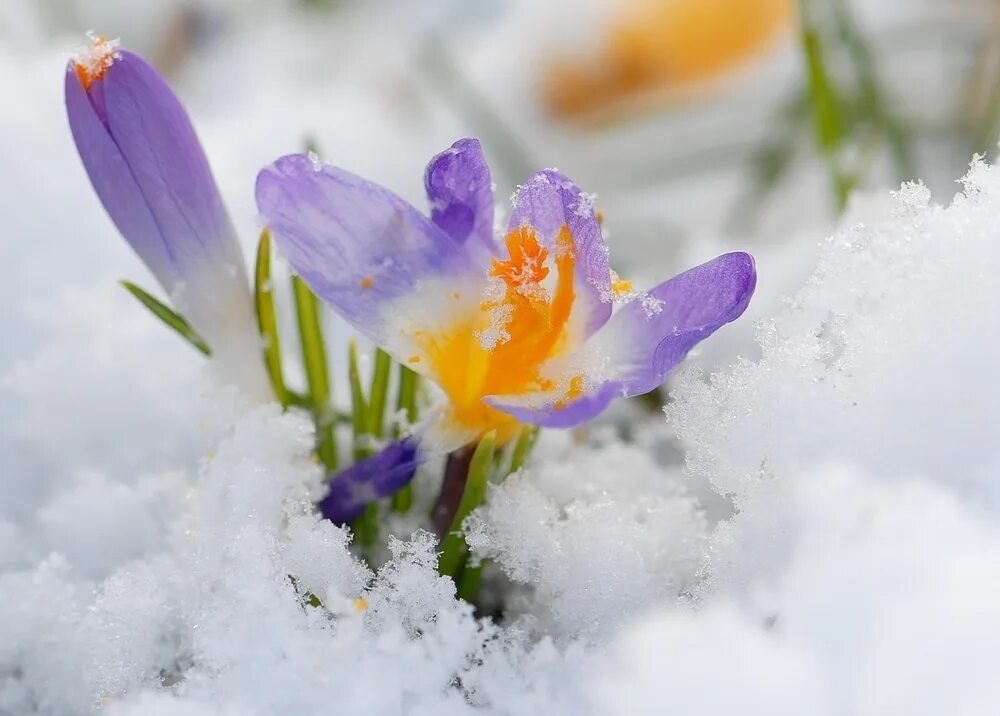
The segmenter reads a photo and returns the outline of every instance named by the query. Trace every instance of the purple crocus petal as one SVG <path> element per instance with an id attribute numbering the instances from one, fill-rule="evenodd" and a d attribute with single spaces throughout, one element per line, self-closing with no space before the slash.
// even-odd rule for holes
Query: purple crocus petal
<path id="1" fill-rule="evenodd" d="M 196 272 L 207 263 L 233 271 L 245 272 L 242 253 L 201 145 L 185 110 L 161 76 L 141 58 L 124 49 L 101 81 L 93 86 L 103 92 L 107 127 L 128 163 L 156 219 L 164 240 L 184 276 Z"/>
<path id="2" fill-rule="evenodd" d="M 620 309 L 603 329 L 588 343 L 587 350 L 594 360 L 609 359 L 616 380 L 621 382 L 623 393 L 628 396 L 643 394 L 661 385 L 670 371 L 682 361 L 690 349 L 724 325 L 738 318 L 748 306 L 756 285 L 755 261 L 748 253 L 736 252 L 723 255 L 678 275 L 656 287 L 645 296 L 635 299 Z"/>
<path id="3" fill-rule="evenodd" d="M 497 252 L 493 236 L 494 206 L 493 190 L 490 172 L 478 140 L 473 138 L 465 138 L 457 141 L 448 149 L 434 157 L 429 163 L 425 172 L 425 186 L 431 210 L 431 220 L 458 243 L 469 242 L 480 245 L 492 253 Z"/>
<path id="4" fill-rule="evenodd" d="M 102 118 L 75 73 L 71 62 L 65 77 L 65 100 L 71 131 L 80 156 L 93 186 L 110 217 L 120 232 L 165 287 L 173 285 L 179 280 L 177 269 L 150 208 L 124 156 L 110 134 Z"/>
<path id="5" fill-rule="evenodd" d="M 394 338 L 386 323 L 394 316 L 399 319 L 399 299 L 413 294 L 423 283 L 440 277 L 450 286 L 469 276 L 481 276 L 484 272 L 452 238 L 396 194 L 341 169 L 319 163 L 302 154 L 282 157 L 261 171 L 256 182 L 256 197 L 259 213 L 296 272 L 361 333 L 385 347 Z M 425 325 L 424 321 L 414 319 L 414 324 Z"/>
<path id="6" fill-rule="evenodd" d="M 66 77 L 66 103 L 72 132 L 90 180 L 115 224 L 168 292 L 174 294 L 181 286 L 190 291 L 195 277 L 235 275 L 247 283 L 242 254 L 205 156 L 185 110 L 163 79 L 141 58 L 126 50 L 120 50 L 106 72 L 85 90 L 71 66 Z"/>
<path id="7" fill-rule="evenodd" d="M 527 400 L 521 400 L 499 396 L 490 396 L 484 399 L 488 405 L 511 415 L 521 422 L 545 427 L 560 428 L 571 428 L 591 420 L 605 410 L 612 400 L 623 395 L 623 388 L 620 383 L 611 381 L 603 384 L 596 390 L 568 403 L 551 404 L 531 407 L 531 396 L 526 396 Z"/>
<path id="8" fill-rule="evenodd" d="M 322 516 L 338 524 L 346 523 L 360 516 L 367 505 L 392 494 L 410 482 L 423 458 L 418 448 L 417 440 L 411 437 L 390 444 L 380 452 L 341 471 L 332 478 L 327 496 L 317 504 Z"/>
<path id="9" fill-rule="evenodd" d="M 586 338 L 598 330 L 611 316 L 611 282 L 608 256 L 594 209 L 592 197 L 584 193 L 572 180 L 555 170 L 545 170 L 536 174 L 518 190 L 509 225 L 510 231 L 527 224 L 536 230 L 543 245 L 553 249 L 560 230 L 564 225 L 568 227 L 575 246 L 575 290 L 574 321 L 579 321 L 580 338 Z"/>

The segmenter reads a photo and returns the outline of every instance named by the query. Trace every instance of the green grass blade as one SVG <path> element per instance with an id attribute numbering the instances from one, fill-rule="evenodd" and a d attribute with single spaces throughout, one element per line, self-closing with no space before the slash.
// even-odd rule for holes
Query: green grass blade
<path id="1" fill-rule="evenodd" d="M 359 362 L 356 342 L 350 341 L 348 348 L 348 375 L 351 395 L 352 413 L 352 421 L 354 437 L 354 458 L 355 462 L 363 459 L 369 455 L 369 451 L 362 444 L 362 437 L 368 434 L 367 406 L 361 382 Z"/>
<path id="2" fill-rule="evenodd" d="M 120 284 L 159 319 L 176 332 L 198 350 L 206 356 L 211 356 L 212 352 L 210 347 L 193 328 L 185 318 L 169 307 L 135 284 L 123 279 Z"/>
<path id="3" fill-rule="evenodd" d="M 275 396 L 283 407 L 288 407 L 293 400 L 284 382 L 279 338 L 271 277 L 271 235 L 266 229 L 261 233 L 256 256 L 254 291 L 255 305 L 260 333 L 264 340 L 264 358 L 267 371 Z"/>
<path id="4" fill-rule="evenodd" d="M 526 426 L 522 430 L 515 443 L 512 454 L 508 474 L 518 471 L 524 464 L 530 455 L 539 435 L 539 428 L 536 426 Z"/>
<path id="5" fill-rule="evenodd" d="M 367 418 L 368 433 L 379 438 L 384 434 L 384 418 L 387 399 L 390 374 L 393 362 L 389 354 L 380 348 L 376 348 L 371 387 L 369 395 Z"/>
<path id="6" fill-rule="evenodd" d="M 352 340 L 348 347 L 348 371 L 352 408 L 353 444 L 353 460 L 357 462 L 369 457 L 371 452 L 364 438 L 371 434 L 369 430 L 370 422 L 368 417 L 369 411 L 362 387 L 357 346 Z M 358 543 L 366 552 L 377 542 L 379 529 L 378 520 L 378 503 L 367 506 L 362 515 L 351 524 Z"/>
<path id="7" fill-rule="evenodd" d="M 415 424 L 418 419 L 417 401 L 416 399 L 421 376 L 405 365 L 399 365 L 399 381 L 396 407 L 397 411 L 404 411 L 407 422 L 411 425 Z"/>
<path id="8" fill-rule="evenodd" d="M 495 433 L 489 433 L 478 443 L 469 467 L 468 476 L 463 496 L 449 530 L 442 543 L 442 550 L 439 562 L 439 574 L 455 577 L 467 554 L 467 548 L 464 535 L 461 530 L 463 523 L 472 511 L 482 503 L 485 497 L 495 450 Z"/>
<path id="9" fill-rule="evenodd" d="M 309 401 L 313 412 L 317 434 L 317 453 L 320 460 L 329 471 L 335 470 L 338 462 L 337 449 L 333 431 L 334 421 L 334 413 L 330 401 L 331 394 L 325 349 L 320 321 L 318 300 L 306 284 L 298 276 L 292 276 L 292 283 L 303 361 L 307 380 Z"/>
<path id="10" fill-rule="evenodd" d="M 399 365 L 396 410 L 404 413 L 407 423 L 411 425 L 415 424 L 418 418 L 417 401 L 417 393 L 420 379 L 420 375 L 404 365 Z M 391 501 L 393 511 L 400 513 L 406 513 L 411 509 L 413 502 L 413 485 L 408 483 L 394 494 Z M 394 437 L 399 438 L 401 433 L 398 425 L 393 429 Z"/>

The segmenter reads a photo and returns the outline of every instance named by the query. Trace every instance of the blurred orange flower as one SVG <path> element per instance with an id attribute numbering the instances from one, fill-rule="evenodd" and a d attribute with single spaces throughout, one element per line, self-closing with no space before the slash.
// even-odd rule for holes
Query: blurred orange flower
<path id="1" fill-rule="evenodd" d="M 553 114 L 565 118 L 575 118 L 596 113 L 619 110 L 630 101 L 659 94 L 665 90 L 692 87 L 742 64 L 771 45 L 791 23 L 793 9 L 791 0 L 617 0 L 614 19 L 603 31 L 604 43 L 596 54 L 582 59 L 557 61 L 549 64 L 543 87 L 543 98 Z"/>

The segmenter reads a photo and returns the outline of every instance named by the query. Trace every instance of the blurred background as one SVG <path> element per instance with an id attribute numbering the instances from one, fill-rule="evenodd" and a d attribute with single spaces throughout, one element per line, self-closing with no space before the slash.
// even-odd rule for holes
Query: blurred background
<path id="1" fill-rule="evenodd" d="M 973 153 L 995 154 L 1000 102 L 1000 14 L 993 0 L 386 0 L 1 0 L 0 5 L 0 77 L 7 94 L 0 113 L 0 194 L 5 220 L 0 259 L 12 271 L 0 290 L 5 305 L 60 287 L 146 274 L 105 217 L 89 188 L 69 137 L 60 96 L 65 60 L 84 46 L 84 31 L 93 30 L 144 54 L 169 78 L 190 110 L 248 251 L 257 237 L 252 183 L 260 166 L 311 141 L 324 159 L 382 183 L 423 207 L 422 168 L 430 156 L 466 134 L 481 137 L 502 197 L 537 168 L 556 166 L 598 196 L 615 267 L 645 285 L 728 249 L 748 249 L 758 257 L 761 284 L 750 316 L 763 312 L 808 275 L 817 246 L 846 209 L 849 220 L 864 220 L 864 191 L 896 188 L 903 179 L 921 178 L 946 202 Z M 748 319 L 705 348 L 709 364 L 755 349 Z M 9 360 L 31 333 L 30 326 L 0 350 Z"/>

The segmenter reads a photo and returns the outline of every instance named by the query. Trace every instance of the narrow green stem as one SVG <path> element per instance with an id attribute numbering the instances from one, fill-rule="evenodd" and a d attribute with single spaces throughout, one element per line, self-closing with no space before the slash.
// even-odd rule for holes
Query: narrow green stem
<path id="1" fill-rule="evenodd" d="M 254 298 L 259 330 L 264 342 L 264 360 L 271 386 L 276 398 L 283 407 L 287 407 L 294 401 L 284 381 L 279 337 L 271 277 L 271 235 L 266 229 L 260 234 L 255 265 Z"/>
<path id="2" fill-rule="evenodd" d="M 448 531 L 444 537 L 441 548 L 441 555 L 439 561 L 439 571 L 442 575 L 454 577 L 465 560 L 468 550 L 462 530 L 463 523 L 472 511 L 481 504 L 485 496 L 495 449 L 495 433 L 489 433 L 477 445 L 469 466 L 468 477 L 459 507 Z"/>
<path id="3" fill-rule="evenodd" d="M 325 349 L 320 321 L 318 300 L 305 283 L 297 276 L 292 277 L 293 294 L 297 317 L 303 361 L 307 379 L 309 399 L 315 421 L 317 436 L 317 455 L 328 471 L 332 472 L 338 466 L 337 451 L 333 427 L 335 422 L 334 412 L 330 403 L 331 394 Z"/>

